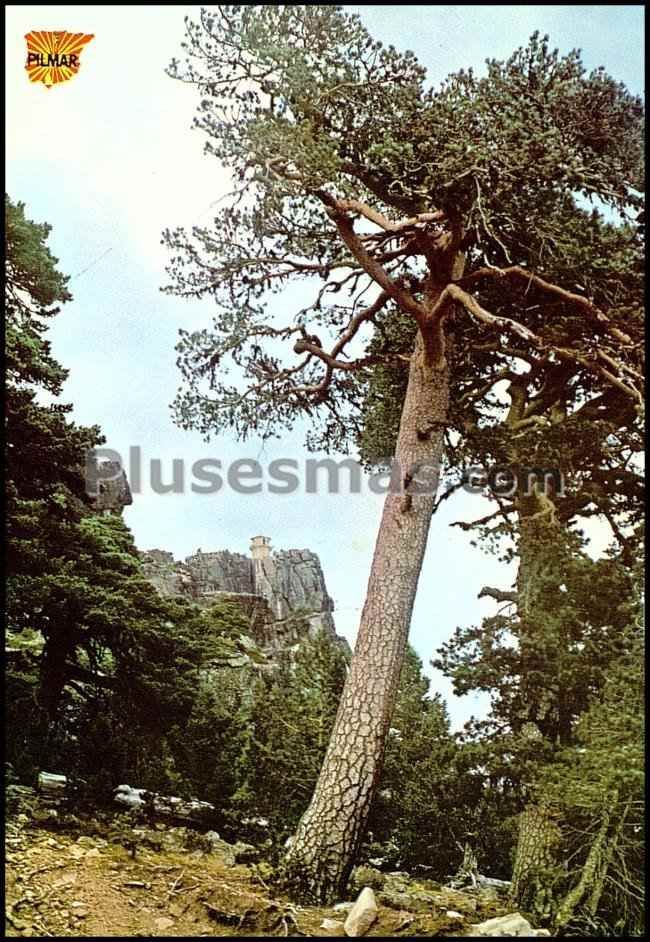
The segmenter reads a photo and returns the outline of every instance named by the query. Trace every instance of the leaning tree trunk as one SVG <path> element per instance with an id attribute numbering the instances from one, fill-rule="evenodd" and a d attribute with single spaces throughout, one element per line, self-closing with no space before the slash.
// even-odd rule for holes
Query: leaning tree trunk
<path id="1" fill-rule="evenodd" d="M 411 361 L 395 456 L 404 493 L 389 492 L 386 497 L 353 659 L 347 677 L 329 745 L 311 803 L 300 822 L 284 862 L 285 881 L 297 896 L 315 902 L 329 902 L 344 890 L 360 843 L 382 766 L 384 749 L 409 631 L 411 616 L 427 541 L 441 461 L 443 432 L 448 410 L 448 369 L 444 362 L 432 367 L 419 330 Z"/>

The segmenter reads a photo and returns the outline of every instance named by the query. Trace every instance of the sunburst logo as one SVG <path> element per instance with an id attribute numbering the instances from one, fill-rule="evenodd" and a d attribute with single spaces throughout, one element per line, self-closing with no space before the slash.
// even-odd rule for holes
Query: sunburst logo
<path id="1" fill-rule="evenodd" d="M 48 89 L 57 84 L 68 81 L 78 73 L 80 65 L 80 56 L 84 46 L 94 38 L 94 34 L 72 33 L 65 31 L 33 31 L 25 35 L 27 46 L 27 61 L 25 67 L 30 81 L 43 83 Z"/>

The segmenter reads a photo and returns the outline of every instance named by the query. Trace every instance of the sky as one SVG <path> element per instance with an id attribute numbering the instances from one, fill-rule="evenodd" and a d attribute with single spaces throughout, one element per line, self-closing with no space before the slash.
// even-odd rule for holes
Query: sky
<path id="1" fill-rule="evenodd" d="M 206 445 L 199 434 L 182 431 L 172 424 L 169 406 L 180 382 L 174 348 L 179 327 L 189 331 L 210 323 L 210 304 L 163 295 L 167 254 L 159 239 L 163 228 L 208 222 L 218 200 L 228 192 L 228 178 L 214 158 L 203 156 L 201 135 L 190 128 L 198 101 L 195 89 L 166 77 L 164 69 L 174 55 L 180 58 L 184 16 L 198 13 L 195 6 L 52 6 L 6 6 L 6 189 L 13 200 L 25 202 L 29 218 L 53 225 L 49 243 L 63 273 L 70 274 L 73 299 L 53 322 L 49 335 L 55 356 L 70 372 L 62 399 L 74 404 L 73 418 L 82 425 L 100 424 L 109 445 L 127 461 L 130 446 L 140 446 L 144 460 L 160 458 L 164 480 L 171 480 L 172 459 L 219 458 L 225 466 L 240 457 L 265 462 L 282 456 L 305 462 L 304 428 L 265 444 L 252 438 L 243 444 L 224 434 Z M 124 514 L 140 549 L 165 548 L 180 560 L 197 549 L 247 552 L 251 536 L 267 534 L 277 549 L 309 548 L 319 555 L 335 610 L 336 629 L 353 643 L 364 597 L 383 499 L 365 489 L 362 494 L 238 494 L 227 488 L 215 495 L 155 493 L 146 485 Z M 579 47 L 588 70 L 601 65 L 636 94 L 643 93 L 643 5 L 384 5 L 344 6 L 359 15 L 375 39 L 415 52 L 435 85 L 451 72 L 471 66 L 480 74 L 485 58 L 505 58 L 537 29 L 564 53 Z M 481 497 L 463 494 L 444 505 L 433 521 L 411 629 L 411 640 L 437 690 L 447 700 L 454 727 L 487 708 L 485 695 L 454 697 L 449 682 L 427 666 L 435 651 L 459 626 L 475 624 L 492 612 L 490 599 L 476 599 L 483 584 L 506 586 L 514 575 L 470 544 L 469 537 L 450 522 L 480 517 L 485 511 Z M 79 75 L 52 90 L 27 81 L 25 34 L 34 29 L 92 33 L 95 37 L 82 51 Z M 603 528 L 593 528 L 593 550 L 600 553 L 606 542 Z"/>

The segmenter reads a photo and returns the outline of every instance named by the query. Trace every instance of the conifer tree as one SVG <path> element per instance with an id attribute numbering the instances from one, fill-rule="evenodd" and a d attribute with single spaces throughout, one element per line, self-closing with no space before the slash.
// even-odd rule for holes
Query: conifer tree
<path id="1" fill-rule="evenodd" d="M 437 89 L 427 88 L 425 71 L 414 56 L 374 42 L 356 16 L 325 6 L 261 7 L 223 5 L 187 23 L 186 63 L 171 62 L 169 74 L 198 88 L 201 99 L 195 125 L 207 135 L 206 151 L 232 172 L 235 192 L 211 225 L 164 233 L 172 255 L 169 290 L 187 298 L 211 297 L 216 304 L 213 325 L 181 336 L 178 351 L 185 384 L 176 401 L 177 422 L 208 434 L 229 427 L 239 434 L 277 434 L 305 413 L 314 421 L 309 442 L 334 447 L 363 422 L 357 378 L 377 365 L 408 364 L 408 375 L 394 457 L 401 488 L 387 495 L 351 668 L 314 796 L 299 825 L 286 860 L 287 879 L 302 896 L 321 901 L 335 897 L 346 883 L 378 782 L 434 503 L 445 433 L 463 375 L 468 397 L 481 402 L 499 380 L 529 366 L 543 380 L 565 364 L 591 389 L 615 388 L 635 406 L 641 401 L 636 322 L 607 292 L 594 298 L 567 243 L 581 238 L 590 217 L 577 198 L 597 198 L 625 216 L 640 210 L 642 103 L 600 69 L 587 76 L 576 51 L 562 57 L 537 34 L 505 62 L 489 61 L 485 78 L 461 70 Z M 281 297 L 275 319 L 268 302 L 292 281 L 313 289 L 313 300 L 290 317 Z M 411 346 L 384 325 L 400 318 L 411 323 Z"/>

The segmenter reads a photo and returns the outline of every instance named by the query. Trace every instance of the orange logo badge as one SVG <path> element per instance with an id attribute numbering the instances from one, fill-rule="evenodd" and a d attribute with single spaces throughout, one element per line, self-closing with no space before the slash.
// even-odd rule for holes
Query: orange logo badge
<path id="1" fill-rule="evenodd" d="M 94 34 L 72 33 L 65 31 L 33 31 L 25 35 L 27 46 L 27 61 L 25 67 L 30 81 L 43 83 L 48 89 L 57 84 L 68 81 L 79 72 L 81 52 L 84 46 L 94 38 Z"/>

